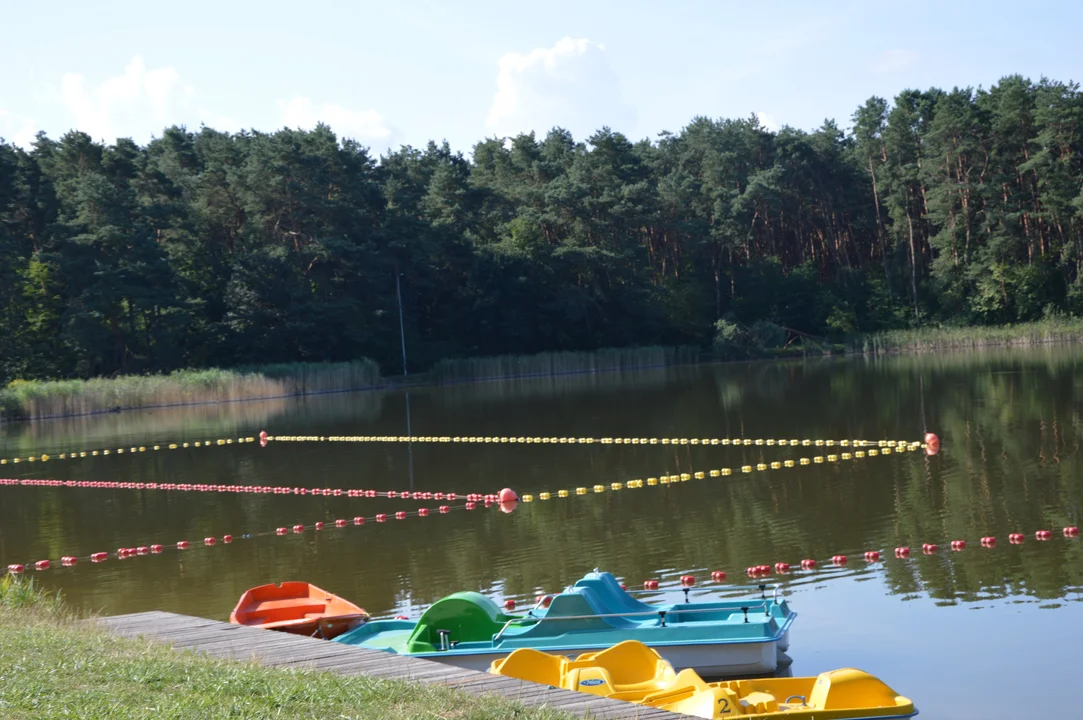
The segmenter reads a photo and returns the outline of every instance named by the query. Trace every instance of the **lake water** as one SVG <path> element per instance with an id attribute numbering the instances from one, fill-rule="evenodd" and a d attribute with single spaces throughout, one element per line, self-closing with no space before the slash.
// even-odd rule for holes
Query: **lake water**
<path id="1" fill-rule="evenodd" d="M 217 446 L 2 466 L 0 477 L 478 492 L 554 493 L 553 500 L 522 503 L 509 515 L 494 507 L 290 535 L 241 538 L 295 524 L 437 506 L 440 501 L 0 486 L 0 565 L 161 543 L 163 554 L 32 573 L 82 607 L 110 614 L 157 609 L 224 619 L 243 590 L 267 582 L 300 578 L 347 597 L 376 615 L 410 614 L 446 594 L 467 588 L 528 603 L 539 591 L 555 592 L 597 566 L 635 585 L 658 578 L 664 598 L 679 600 L 679 575 L 697 576 L 693 598 L 752 591 L 745 567 L 816 558 L 821 569 L 778 577 L 799 616 L 791 631 L 792 674 L 804 676 L 847 665 L 866 669 L 915 701 L 925 718 L 985 718 L 1018 711 L 1027 716 L 1060 716 L 1075 703 L 1075 650 L 1083 635 L 1083 539 L 1064 539 L 1061 528 L 1078 524 L 1083 485 L 1079 451 L 1083 348 L 1052 348 L 892 358 L 725 365 L 471 384 L 409 391 L 411 433 L 424 435 L 920 440 L 928 429 L 943 438 L 940 455 L 912 452 L 576 496 L 575 487 L 838 453 L 847 448 L 665 445 L 555 445 L 279 443 Z M 0 427 L 0 457 L 250 436 L 264 429 L 273 435 L 406 435 L 407 394 L 392 391 L 133 413 Z M 204 547 L 201 538 L 229 533 L 233 544 Z M 885 553 L 880 564 L 859 559 L 870 548 Z M 725 586 L 708 582 L 712 569 L 729 573 Z M 845 569 L 825 562 L 836 553 L 851 557 Z M 915 557 L 897 561 L 893 548 L 911 546 Z M 922 542 L 940 545 L 937 555 L 921 555 Z M 978 546 L 986 534 L 998 537 L 994 550 Z M 1023 545 L 1008 544 L 1011 531 L 1027 534 Z M 952 539 L 968 540 L 966 551 L 950 552 Z M 1034 540 L 1038 529 L 1054 531 L 1048 543 Z M 171 549 L 181 538 L 193 542 L 186 552 Z"/>

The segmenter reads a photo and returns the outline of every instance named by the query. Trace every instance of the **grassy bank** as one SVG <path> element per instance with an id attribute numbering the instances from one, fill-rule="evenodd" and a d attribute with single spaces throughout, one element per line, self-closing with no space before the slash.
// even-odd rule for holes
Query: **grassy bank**
<path id="1" fill-rule="evenodd" d="M 851 352 L 867 354 L 935 352 L 942 350 L 972 349 L 998 347 L 1023 347 L 1056 343 L 1083 342 L 1083 319 L 1062 317 L 1056 317 L 1034 322 L 1000 326 L 937 327 L 882 332 L 862 337 L 851 342 L 847 349 Z"/>
<path id="2" fill-rule="evenodd" d="M 565 374 L 616 371 L 694 363 L 699 359 L 700 351 L 693 347 L 641 347 L 605 349 L 589 352 L 573 352 L 543 353 L 532 355 L 513 355 L 443 360 L 433 366 L 428 375 L 433 382 L 446 382 L 485 379 L 558 375 Z"/>
<path id="3" fill-rule="evenodd" d="M 413 683 L 264 668 L 249 664 L 219 661 L 144 641 L 113 636 L 101 630 L 76 623 L 74 615 L 57 599 L 39 591 L 28 581 L 5 576 L 0 583 L 0 717 L 11 720 L 61 718 L 172 718 L 176 719 L 243 718 L 401 718 L 478 719 L 516 717 L 522 720 L 562 720 L 568 716 L 553 711 L 526 709 L 504 699 L 471 697 L 448 688 L 428 687 Z"/>
<path id="4" fill-rule="evenodd" d="M 369 359 L 346 363 L 308 364 L 284 364 L 226 370 L 217 369 L 178 371 L 168 375 L 130 376 L 84 380 L 38 381 L 16 381 L 0 391 L 0 419 L 29 419 L 90 414 L 122 409 L 221 402 L 357 389 L 378 384 L 380 376 L 377 364 Z"/>

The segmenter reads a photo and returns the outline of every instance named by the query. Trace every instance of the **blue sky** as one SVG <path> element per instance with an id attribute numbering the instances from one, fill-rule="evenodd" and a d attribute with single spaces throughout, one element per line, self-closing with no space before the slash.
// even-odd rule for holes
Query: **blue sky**
<path id="1" fill-rule="evenodd" d="M 55 137 L 75 127 L 107 142 L 124 135 L 143 143 L 174 122 L 196 130 L 201 123 L 223 130 L 311 127 L 319 120 L 381 153 L 390 147 L 444 140 L 467 154 L 478 140 L 562 125 L 582 139 L 605 124 L 636 139 L 679 130 L 694 116 L 746 117 L 755 112 L 766 125 L 814 128 L 830 117 L 847 127 L 854 108 L 873 94 L 890 98 L 906 87 L 986 86 L 1009 74 L 1083 81 L 1082 2 L 942 3 L 913 0 L 908 3 L 831 2 L 550 2 L 528 5 L 504 2 L 372 2 L 190 0 L 183 3 L 57 0 L 51 3 L 0 0 L 0 136 L 25 146 L 39 129 Z"/>

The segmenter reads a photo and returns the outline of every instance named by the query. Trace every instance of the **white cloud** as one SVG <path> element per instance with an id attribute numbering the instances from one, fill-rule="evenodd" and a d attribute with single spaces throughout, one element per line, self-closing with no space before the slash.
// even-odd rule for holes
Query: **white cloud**
<path id="1" fill-rule="evenodd" d="M 277 100 L 283 126 L 305 129 L 311 129 L 321 122 L 331 127 L 339 137 L 351 138 L 360 142 L 382 141 L 378 143 L 386 146 L 393 134 L 382 115 L 374 109 L 351 110 L 333 103 L 316 104 L 308 97 L 296 96 L 288 100 Z"/>
<path id="2" fill-rule="evenodd" d="M 760 111 L 755 112 L 761 126 L 766 129 L 772 132 L 776 132 L 780 129 L 781 125 L 772 114 Z"/>
<path id="3" fill-rule="evenodd" d="M 73 117 L 75 128 L 88 133 L 95 139 L 112 143 L 117 137 L 131 137 L 137 140 L 145 140 L 172 124 L 185 124 L 199 117 L 199 110 L 195 104 L 195 89 L 183 83 L 177 70 L 171 66 L 148 70 L 141 56 L 135 56 L 120 75 L 108 78 L 92 88 L 84 76 L 69 72 L 62 77 L 60 88 L 60 98 Z"/>
<path id="4" fill-rule="evenodd" d="M 890 73 L 902 70 L 915 64 L 919 59 L 919 54 L 913 51 L 898 49 L 892 49 L 884 52 L 872 66 L 873 71 L 879 73 Z"/>
<path id="5" fill-rule="evenodd" d="M 30 118 L 16 115 L 0 108 L 0 137 L 8 142 L 25 149 L 30 148 L 38 131 L 35 121 Z"/>
<path id="6" fill-rule="evenodd" d="M 485 125 L 488 131 L 501 135 L 512 135 L 533 130 L 543 135 L 554 126 L 564 127 L 581 139 L 605 125 L 619 131 L 630 132 L 635 118 L 634 110 L 622 99 L 617 77 L 610 66 L 603 46 L 584 38 L 576 39 L 565 37 L 549 48 L 536 48 L 527 53 L 509 52 L 498 61 L 497 88 Z"/>

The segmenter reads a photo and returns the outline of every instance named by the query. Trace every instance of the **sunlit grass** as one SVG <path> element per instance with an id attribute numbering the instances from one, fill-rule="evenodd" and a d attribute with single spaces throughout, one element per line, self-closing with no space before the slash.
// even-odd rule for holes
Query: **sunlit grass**
<path id="1" fill-rule="evenodd" d="M 1053 343 L 1083 341 L 1083 319 L 1053 317 L 1034 322 L 999 326 L 931 327 L 909 330 L 894 330 L 869 335 L 851 344 L 850 351 L 872 354 L 894 352 L 928 352 L 947 349 L 964 349 L 1001 346 L 1010 347 L 1021 347 Z"/>
<path id="2" fill-rule="evenodd" d="M 366 359 L 347 363 L 302 363 L 261 366 L 228 370 L 216 369 L 177 371 L 168 375 L 128 376 L 82 380 L 34 381 L 15 381 L 0 391 L 0 415 L 9 418 L 36 418 L 78 415 L 121 409 L 205 403 L 298 395 L 373 387 L 379 380 L 379 368 L 375 362 Z"/>
<path id="3" fill-rule="evenodd" d="M 527 709 L 511 701 L 494 697 L 477 698 L 445 687 L 315 672 L 265 668 L 250 664 L 216 660 L 143 640 L 117 637 L 100 628 L 78 622 L 56 597 L 42 591 L 29 581 L 5 577 L 0 584 L 0 717 L 10 720 L 44 720 L 52 718 L 214 719 L 315 718 L 403 718 L 478 719 L 515 717 L 524 720 L 557 720 L 568 716 L 549 710 Z"/>

